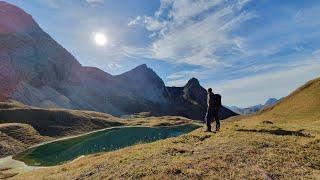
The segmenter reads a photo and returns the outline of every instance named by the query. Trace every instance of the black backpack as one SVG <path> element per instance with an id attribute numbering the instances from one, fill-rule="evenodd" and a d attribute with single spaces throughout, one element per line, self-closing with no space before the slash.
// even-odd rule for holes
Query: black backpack
<path id="1" fill-rule="evenodd" d="M 220 94 L 214 94 L 214 101 L 215 107 L 222 107 L 222 104 L 221 99 L 222 99 Z"/>
<path id="2" fill-rule="evenodd" d="M 221 95 L 217 94 L 213 94 L 213 93 L 209 95 L 210 101 L 209 100 L 209 105 L 212 107 L 220 107 L 222 106 L 221 99 Z"/>

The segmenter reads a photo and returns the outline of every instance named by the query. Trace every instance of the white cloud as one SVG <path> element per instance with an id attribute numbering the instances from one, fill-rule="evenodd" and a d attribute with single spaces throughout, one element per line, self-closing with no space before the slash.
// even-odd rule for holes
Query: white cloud
<path id="1" fill-rule="evenodd" d="M 193 77 L 199 78 L 200 79 L 204 79 L 208 77 L 209 76 L 215 72 L 209 69 L 194 69 L 196 70 L 192 70 L 182 71 L 176 72 L 166 77 L 166 85 L 169 86 L 181 86 L 185 85 L 186 82 Z"/>
<path id="2" fill-rule="evenodd" d="M 181 23 L 184 21 L 188 21 L 190 18 L 200 14 L 206 11 L 215 6 L 219 5 L 222 1 L 223 0 L 176 0 L 178 1 L 170 0 L 172 1 L 164 0 L 166 1 L 162 1 L 162 4 L 160 9 L 156 14 L 158 17 L 166 11 L 163 11 L 171 5 L 171 9 L 168 15 L 177 23 Z"/>
<path id="3" fill-rule="evenodd" d="M 197 71 L 180 71 L 175 73 L 174 73 L 166 77 L 167 79 L 166 85 L 169 86 L 182 86 L 192 77 L 196 74 L 197 74 Z"/>
<path id="4" fill-rule="evenodd" d="M 152 31 L 156 31 L 160 30 L 166 26 L 166 22 L 162 22 L 155 18 L 146 16 L 137 16 L 135 19 L 131 20 L 128 24 L 129 28 L 130 26 L 139 25 L 143 25 L 145 26 L 147 30 Z"/>
<path id="5" fill-rule="evenodd" d="M 100 3 L 104 1 L 105 0 L 85 0 L 86 2 L 91 3 Z"/>
<path id="6" fill-rule="evenodd" d="M 173 63 L 185 63 L 193 65 L 198 65 L 206 67 L 223 66 L 230 65 L 230 63 L 222 59 L 220 53 L 227 54 L 234 54 L 241 53 L 241 37 L 231 36 L 231 32 L 244 22 L 252 18 L 257 17 L 255 13 L 242 11 L 242 7 L 250 1 L 233 1 L 234 4 L 219 0 L 214 1 L 210 0 L 161 0 L 161 6 L 154 16 L 139 16 L 128 23 L 129 26 L 138 25 L 142 25 L 148 30 L 153 33 L 154 40 L 149 47 L 145 48 L 147 52 L 152 58 L 164 60 Z"/>
<path id="7" fill-rule="evenodd" d="M 213 82 L 207 84 L 207 87 L 211 87 L 223 95 L 224 104 L 231 105 L 235 105 L 243 107 L 247 107 L 256 104 L 262 103 L 267 99 L 272 97 L 279 98 L 287 96 L 291 92 L 309 80 L 320 76 L 320 62 L 318 54 L 314 59 L 305 61 L 299 66 L 293 66 L 290 68 L 286 68 L 266 73 L 262 73 L 252 76 L 247 76 L 242 78 L 238 78 L 230 80 L 226 80 L 215 83 Z"/>
<path id="8" fill-rule="evenodd" d="M 123 66 L 117 63 L 109 63 L 108 66 L 109 69 L 113 69 L 114 68 L 118 69 L 122 67 Z"/>

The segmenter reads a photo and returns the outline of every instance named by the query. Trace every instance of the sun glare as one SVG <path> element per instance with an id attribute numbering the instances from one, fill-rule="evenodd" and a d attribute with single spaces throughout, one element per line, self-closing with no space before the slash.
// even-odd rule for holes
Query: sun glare
<path id="1" fill-rule="evenodd" d="M 101 33 L 95 33 L 94 38 L 95 43 L 99 46 L 105 46 L 108 42 L 108 40 L 105 34 Z"/>

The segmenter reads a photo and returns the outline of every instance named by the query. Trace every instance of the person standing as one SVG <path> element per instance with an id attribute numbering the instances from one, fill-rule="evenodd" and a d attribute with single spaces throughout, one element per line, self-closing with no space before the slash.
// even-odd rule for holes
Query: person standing
<path id="1" fill-rule="evenodd" d="M 213 93 L 211 88 L 209 88 L 207 92 L 208 92 L 207 101 L 207 106 L 206 120 L 207 130 L 205 131 L 211 132 L 211 125 L 213 118 L 216 122 L 216 131 L 219 131 L 220 129 L 220 124 L 219 115 L 220 109 L 222 106 L 221 99 L 221 95 Z"/>

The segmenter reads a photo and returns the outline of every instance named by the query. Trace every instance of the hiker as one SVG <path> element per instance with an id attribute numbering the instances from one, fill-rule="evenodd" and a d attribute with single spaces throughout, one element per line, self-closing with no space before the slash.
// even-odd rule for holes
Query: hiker
<path id="1" fill-rule="evenodd" d="M 219 131 L 220 129 L 219 113 L 221 106 L 222 108 L 221 99 L 221 95 L 213 93 L 211 88 L 209 88 L 208 91 L 207 102 L 208 106 L 206 116 L 205 118 L 207 127 L 207 132 L 211 132 L 211 123 L 213 119 L 216 121 L 216 131 Z"/>

